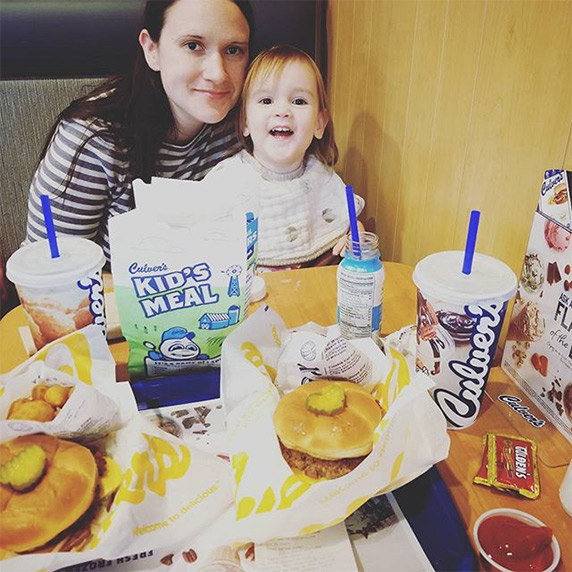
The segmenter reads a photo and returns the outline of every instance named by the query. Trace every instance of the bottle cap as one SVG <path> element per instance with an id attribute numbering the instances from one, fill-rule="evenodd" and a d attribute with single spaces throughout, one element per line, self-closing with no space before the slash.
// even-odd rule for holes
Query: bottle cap
<path id="1" fill-rule="evenodd" d="M 253 280 L 250 303 L 256 302 L 263 299 L 266 295 L 266 288 L 264 279 L 260 276 L 255 276 Z"/>

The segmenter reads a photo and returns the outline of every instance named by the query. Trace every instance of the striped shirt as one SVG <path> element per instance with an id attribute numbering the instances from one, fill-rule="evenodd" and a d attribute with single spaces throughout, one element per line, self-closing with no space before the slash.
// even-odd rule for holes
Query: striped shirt
<path id="1" fill-rule="evenodd" d="M 129 172 L 125 149 L 118 148 L 109 133 L 102 132 L 91 138 L 80 152 L 67 189 L 63 192 L 69 169 L 76 152 L 83 142 L 99 129 L 92 123 L 84 120 L 70 120 L 60 122 L 47 151 L 34 176 L 29 193 L 26 243 L 46 238 L 41 206 L 40 195 L 45 194 L 50 196 L 55 227 L 57 235 L 71 235 L 84 237 L 95 241 L 103 248 L 106 258 L 110 260 L 108 227 L 109 219 L 132 209 L 134 205 L 132 182 Z M 220 161 L 236 153 L 241 148 L 235 134 L 234 122 L 229 119 L 215 125 L 205 125 L 190 142 L 183 144 L 163 143 L 159 151 L 158 169 L 154 176 L 190 180 L 200 180 Z"/>

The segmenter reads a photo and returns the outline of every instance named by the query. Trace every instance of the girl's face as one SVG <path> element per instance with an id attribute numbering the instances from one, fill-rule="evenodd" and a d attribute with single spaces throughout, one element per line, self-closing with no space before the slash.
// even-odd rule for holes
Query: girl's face
<path id="1" fill-rule="evenodd" d="M 283 173 L 294 170 L 300 166 L 314 137 L 320 139 L 323 135 L 327 122 L 327 115 L 319 109 L 319 103 L 316 79 L 312 67 L 302 62 L 294 61 L 285 65 L 281 72 L 271 75 L 261 80 L 254 80 L 246 97 L 245 108 L 246 125 L 243 132 L 245 136 L 250 136 L 253 144 L 253 154 L 260 163 L 272 171 Z"/>
<path id="2" fill-rule="evenodd" d="M 139 41 L 144 51 L 147 63 L 155 71 L 160 72 L 162 83 L 168 98 L 175 122 L 177 141 L 186 141 L 193 137 L 205 123 L 213 124 L 222 120 L 235 104 L 240 94 L 248 61 L 249 26 L 238 6 L 231 0 L 178 0 L 167 11 L 159 40 L 156 44 L 145 29 L 140 33 Z"/>

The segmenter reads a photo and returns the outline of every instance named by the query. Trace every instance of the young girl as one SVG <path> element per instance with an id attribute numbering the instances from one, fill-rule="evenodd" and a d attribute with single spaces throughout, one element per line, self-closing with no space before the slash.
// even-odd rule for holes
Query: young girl
<path id="1" fill-rule="evenodd" d="M 320 264 L 342 251 L 349 224 L 344 183 L 332 169 L 338 157 L 332 123 L 328 114 L 325 87 L 319 70 L 310 56 L 297 48 L 283 45 L 274 47 L 259 54 L 251 64 L 245 80 L 239 117 L 239 136 L 246 149 L 221 163 L 206 177 L 219 188 L 231 189 L 235 195 L 254 196 L 258 221 L 258 266 L 260 270 L 280 269 Z M 364 202 L 356 196 L 356 213 L 362 212 Z"/>
<path id="2" fill-rule="evenodd" d="M 147 0 L 143 28 L 139 36 L 140 49 L 132 70 L 127 75 L 112 78 L 86 96 L 75 101 L 61 113 L 43 152 L 29 192 L 27 241 L 46 238 L 39 195 L 50 195 L 57 234 L 81 236 L 99 242 L 109 260 L 108 220 L 133 208 L 132 180 L 139 178 L 147 181 L 153 176 L 197 180 L 202 179 L 215 164 L 237 152 L 241 148 L 234 131 L 234 118 L 231 112 L 239 98 L 248 62 L 251 10 L 248 0 Z"/>

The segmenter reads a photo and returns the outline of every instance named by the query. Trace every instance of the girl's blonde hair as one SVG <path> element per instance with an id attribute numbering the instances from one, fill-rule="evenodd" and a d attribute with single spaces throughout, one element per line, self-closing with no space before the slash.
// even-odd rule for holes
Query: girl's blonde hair
<path id="1" fill-rule="evenodd" d="M 246 126 L 246 100 L 254 82 L 263 80 L 272 75 L 279 75 L 288 64 L 295 62 L 306 64 L 311 68 L 315 76 L 317 88 L 319 112 L 323 114 L 327 121 L 323 135 L 321 139 L 314 138 L 305 155 L 313 154 L 323 163 L 332 166 L 337 162 L 339 154 L 334 135 L 334 128 L 327 107 L 327 97 L 323 79 L 321 73 L 313 59 L 305 51 L 289 45 L 279 45 L 268 49 L 258 54 L 249 67 L 243 87 L 238 119 L 238 137 L 245 148 L 252 153 L 253 146 L 250 137 L 245 137 L 243 133 Z"/>

